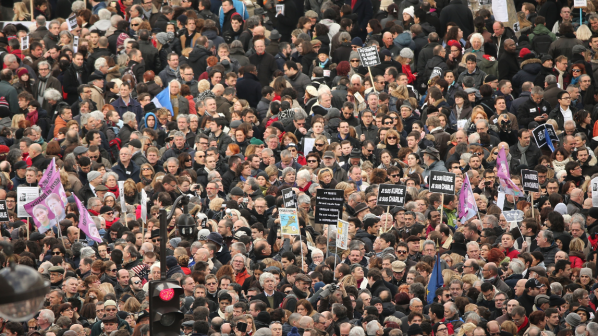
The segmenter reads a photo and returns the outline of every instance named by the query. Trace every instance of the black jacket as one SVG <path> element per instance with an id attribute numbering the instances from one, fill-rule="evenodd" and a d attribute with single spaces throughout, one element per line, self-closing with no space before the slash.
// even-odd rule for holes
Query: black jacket
<path id="1" fill-rule="evenodd" d="M 550 104 L 544 99 L 538 104 L 535 103 L 531 97 L 528 99 L 519 106 L 516 113 L 519 126 L 522 127 L 527 128 L 529 124 L 537 117 L 545 113 L 547 114 L 550 112 L 551 108 Z"/>
<path id="2" fill-rule="evenodd" d="M 156 74 L 160 72 L 161 66 L 160 62 L 159 53 L 157 49 L 148 41 L 138 40 L 139 46 L 139 50 L 141 51 L 142 55 L 145 65 L 145 70 L 152 70 Z"/>
<path id="3" fill-rule="evenodd" d="M 448 22 L 455 22 L 463 31 L 463 36 L 468 36 L 474 32 L 473 21 L 473 16 L 471 11 L 467 6 L 462 0 L 452 0 L 448 6 L 444 7 L 440 13 L 440 18 L 439 16 L 441 31 L 438 35 L 443 36 L 445 32 Z"/>
<path id="4" fill-rule="evenodd" d="M 274 300 L 273 304 L 275 305 L 271 306 L 264 292 L 252 298 L 255 300 L 261 300 L 266 303 L 267 306 L 273 309 L 274 309 L 278 308 L 283 301 L 286 296 L 284 294 L 280 292 L 275 290 L 273 296 Z"/>
<path id="5" fill-rule="evenodd" d="M 513 53 L 507 52 L 504 49 L 499 53 L 500 55 L 498 59 L 498 74 L 499 80 L 506 79 L 511 80 L 513 76 L 515 76 L 520 69 L 519 64 L 517 60 L 517 53 Z"/>
<path id="6" fill-rule="evenodd" d="M 79 191 L 77 195 L 82 202 L 86 205 L 87 205 L 87 200 L 92 197 L 96 197 L 96 196 L 91 189 L 89 183 L 86 183 Z"/>
<path id="7" fill-rule="evenodd" d="M 119 160 L 117 164 L 112 167 L 112 171 L 116 173 L 119 177 L 119 181 L 125 181 L 130 178 L 136 183 L 140 183 L 140 168 L 132 160 L 129 165 L 126 169 Z"/>
<path id="8" fill-rule="evenodd" d="M 213 54 L 203 46 L 197 44 L 193 49 L 189 55 L 189 65 L 193 68 L 194 74 L 194 79 L 198 79 L 200 75 L 206 71 L 207 65 L 207 58 Z"/>
<path id="9" fill-rule="evenodd" d="M 530 144 L 525 154 L 526 159 L 527 163 L 527 166 L 533 169 L 538 163 L 538 160 L 542 154 L 540 150 L 535 143 L 533 139 L 531 139 Z M 517 144 L 510 147 L 510 153 L 514 159 L 520 160 L 522 155 L 519 149 Z"/>
<path id="10" fill-rule="evenodd" d="M 262 85 L 258 77 L 251 73 L 245 72 L 242 78 L 239 78 L 236 84 L 237 96 L 239 99 L 243 99 L 247 100 L 250 106 L 255 108 L 260 101 L 262 97 L 261 93 Z M 276 68 L 276 62 L 272 61 L 272 65 Z M 265 85 L 268 86 L 268 84 Z"/>
<path id="11" fill-rule="evenodd" d="M 112 53 L 111 53 L 109 49 L 105 48 L 96 48 L 93 53 L 88 57 L 86 65 L 87 65 L 87 73 L 91 73 L 95 71 L 95 67 L 94 65 L 96 60 L 101 57 L 104 56 L 111 56 Z"/>
<path id="12" fill-rule="evenodd" d="M 74 67 L 74 64 L 70 64 L 72 65 L 65 71 L 63 78 L 63 91 L 68 94 L 66 101 L 69 105 L 71 105 L 76 102 L 79 97 L 77 90 L 80 84 L 88 84 L 88 72 L 83 65 L 84 69 L 81 78 L 81 82 L 78 80 L 77 73 Z"/>
<path id="13" fill-rule="evenodd" d="M 272 55 L 268 53 L 264 53 L 263 55 L 259 55 L 256 53 L 249 57 L 251 64 L 255 65 L 257 69 L 257 76 L 262 87 L 268 86 L 272 78 L 273 73 L 278 69 L 277 65 Z"/>

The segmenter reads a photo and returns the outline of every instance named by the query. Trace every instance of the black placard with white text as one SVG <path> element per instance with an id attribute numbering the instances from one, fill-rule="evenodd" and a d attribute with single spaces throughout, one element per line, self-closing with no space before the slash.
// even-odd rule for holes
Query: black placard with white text
<path id="1" fill-rule="evenodd" d="M 317 189 L 315 215 L 315 223 L 320 224 L 337 225 L 338 220 L 341 215 L 344 202 L 344 190 L 328 189 Z"/>
<path id="2" fill-rule="evenodd" d="M 523 169 L 521 171 L 523 191 L 539 192 L 540 190 L 538 175 L 538 172 L 534 170 L 528 170 Z"/>
<path id="3" fill-rule="evenodd" d="M 402 185 L 386 184 L 380 184 L 378 194 L 377 205 L 384 206 L 403 206 L 405 198 L 406 190 L 406 186 Z"/>
<path id="4" fill-rule="evenodd" d="M 438 193 L 454 195 L 455 193 L 455 174 L 447 172 L 431 171 L 429 179 L 429 191 L 434 193 Z"/>
<path id="5" fill-rule="evenodd" d="M 284 208 L 297 208 L 297 200 L 296 195 L 293 189 L 292 188 L 289 188 L 282 190 L 282 194 L 284 206 Z"/>

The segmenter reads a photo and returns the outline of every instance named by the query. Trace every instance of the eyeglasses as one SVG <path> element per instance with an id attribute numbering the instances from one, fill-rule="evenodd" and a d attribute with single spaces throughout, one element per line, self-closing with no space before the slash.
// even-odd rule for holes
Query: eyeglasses
<path id="1" fill-rule="evenodd" d="M 407 251 L 401 250 L 397 250 L 396 253 L 401 254 L 407 254 Z"/>
<path id="2" fill-rule="evenodd" d="M 112 272 L 116 272 L 117 270 L 115 267 L 114 269 L 110 269 L 107 271 Z"/>
<path id="3" fill-rule="evenodd" d="M 106 313 L 107 312 L 117 311 L 117 309 L 115 308 L 113 309 L 105 309 Z"/>
<path id="4" fill-rule="evenodd" d="M 211 286 L 218 284 L 215 282 L 211 282 L 213 283 L 206 283 L 206 285 Z"/>
<path id="5" fill-rule="evenodd" d="M 349 62 L 354 63 L 359 63 L 359 60 L 352 60 Z"/>
<path id="6" fill-rule="evenodd" d="M 391 121 L 389 122 L 384 122 L 384 125 L 391 125 L 394 123 Z"/>
<path id="7" fill-rule="evenodd" d="M 103 213 L 106 215 L 111 216 L 115 213 L 111 211 L 112 212 Z"/>

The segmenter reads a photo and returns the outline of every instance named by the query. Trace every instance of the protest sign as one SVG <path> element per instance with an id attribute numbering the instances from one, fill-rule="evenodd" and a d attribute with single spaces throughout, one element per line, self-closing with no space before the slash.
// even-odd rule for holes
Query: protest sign
<path id="1" fill-rule="evenodd" d="M 43 233 L 59 223 L 66 216 L 64 203 L 60 195 L 60 190 L 62 186 L 59 173 L 56 170 L 54 175 L 48 179 L 48 183 L 45 188 L 41 189 L 41 194 L 31 202 L 29 202 L 23 206 L 24 210 L 33 218 L 33 221 L 40 233 Z"/>
<path id="2" fill-rule="evenodd" d="M 455 174 L 447 172 L 431 171 L 430 174 L 429 191 L 433 193 L 438 193 L 454 195 L 455 193 Z"/>
<path id="3" fill-rule="evenodd" d="M 297 208 L 297 198 L 295 193 L 293 189 L 291 188 L 287 188 L 282 190 L 283 204 L 284 208 Z"/>
<path id="4" fill-rule="evenodd" d="M 370 47 L 366 47 L 358 49 L 359 54 L 361 61 L 361 66 L 365 67 L 369 67 L 378 65 L 381 63 L 380 60 L 377 48 L 376 46 L 372 46 Z"/>
<path id="5" fill-rule="evenodd" d="M 21 37 L 21 50 L 24 50 L 29 49 L 29 36 L 23 36 L 25 37 Z"/>
<path id="6" fill-rule="evenodd" d="M 24 207 L 27 203 L 31 202 L 36 199 L 39 195 L 40 189 L 37 187 L 23 187 L 19 186 L 17 189 L 17 217 L 22 218 L 31 217 L 27 212 Z"/>
<path id="7" fill-rule="evenodd" d="M 125 198 L 124 185 L 124 181 L 118 181 L 120 201 L 121 207 L 121 211 L 122 213 L 126 213 L 126 205 Z"/>
<path id="8" fill-rule="evenodd" d="M 595 178 L 591 180 L 591 185 L 592 199 L 592 203 L 593 207 L 598 207 L 598 177 L 595 177 Z"/>
<path id="9" fill-rule="evenodd" d="M 10 221 L 7 210 L 6 202 L 7 201 L 4 200 L 0 201 L 0 222 L 8 222 Z"/>
<path id="10" fill-rule="evenodd" d="M 281 227 L 281 231 L 284 236 L 285 234 L 292 235 L 300 235 L 300 230 L 299 226 L 297 213 L 297 209 L 293 208 L 292 209 L 286 208 L 280 208 L 279 211 Z"/>
<path id="11" fill-rule="evenodd" d="M 73 194 L 77 208 L 79 212 L 80 217 L 79 218 L 79 223 L 78 227 L 85 233 L 86 237 L 91 239 L 99 243 L 103 241 L 98 231 L 95 223 L 91 217 L 89 213 L 85 207 L 81 202 L 76 195 Z"/>
<path id="12" fill-rule="evenodd" d="M 521 169 L 522 181 L 522 186 L 524 191 L 539 192 L 540 190 L 539 182 L 538 177 L 538 172 L 533 170 L 527 170 L 523 169 L 522 171 Z"/>
<path id="13" fill-rule="evenodd" d="M 336 247 L 342 249 L 347 249 L 348 241 L 348 231 L 349 223 L 345 221 L 339 219 L 337 223 L 337 230 Z"/>
<path id="14" fill-rule="evenodd" d="M 328 189 L 317 189 L 315 217 L 315 223 L 320 224 L 337 225 L 338 220 L 342 212 L 344 201 L 344 190 Z"/>
<path id="15" fill-rule="evenodd" d="M 535 128 L 532 132 L 532 134 L 537 145 L 539 149 L 547 144 L 552 150 L 553 146 L 553 143 L 559 141 L 558 136 L 557 136 L 553 126 L 550 124 L 545 123 Z M 546 141 L 550 138 L 550 142 Z"/>
<path id="16" fill-rule="evenodd" d="M 72 16 L 67 19 L 68 27 L 69 31 L 71 31 L 78 27 L 77 23 L 77 19 L 75 15 L 73 13 L 73 16 Z"/>
<path id="17" fill-rule="evenodd" d="M 405 198 L 406 190 L 406 186 L 402 185 L 384 184 L 380 184 L 378 194 L 377 205 L 384 206 L 403 206 Z"/>

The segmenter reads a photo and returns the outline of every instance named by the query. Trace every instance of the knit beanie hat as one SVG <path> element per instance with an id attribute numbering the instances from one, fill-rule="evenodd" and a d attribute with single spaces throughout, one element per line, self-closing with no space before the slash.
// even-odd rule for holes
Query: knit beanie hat
<path id="1" fill-rule="evenodd" d="M 528 54 L 532 52 L 527 48 L 523 48 L 520 50 L 519 57 L 521 58 L 526 57 L 524 56 Z"/>
<path id="2" fill-rule="evenodd" d="M 363 46 L 363 42 L 361 38 L 360 37 L 356 37 L 352 39 L 351 44 L 352 45 L 360 46 L 361 47 Z"/>
<path id="3" fill-rule="evenodd" d="M 168 41 L 168 36 L 166 32 L 161 32 L 157 34 L 156 33 L 156 38 L 159 43 L 163 45 L 167 43 Z"/>
<path id="4" fill-rule="evenodd" d="M 88 181 L 92 181 L 97 178 L 101 176 L 101 173 L 97 171 L 90 171 L 87 175 L 87 177 Z"/>
<path id="5" fill-rule="evenodd" d="M 558 203 L 555 207 L 554 211 L 555 211 L 563 215 L 567 214 L 567 208 L 565 204 L 563 203 Z"/>
<path id="6" fill-rule="evenodd" d="M 25 74 L 29 74 L 27 69 L 25 67 L 21 67 L 17 69 L 17 74 L 18 78 L 19 78 Z"/>
<path id="7" fill-rule="evenodd" d="M 414 58 L 414 54 L 412 50 L 408 48 L 403 48 L 400 52 L 400 57 L 412 59 Z"/>
<path id="8" fill-rule="evenodd" d="M 409 14 L 413 19 L 414 15 L 414 7 L 412 6 L 409 7 L 404 9 L 403 12 L 404 13 L 406 13 Z"/>
<path id="9" fill-rule="evenodd" d="M 126 33 L 122 33 L 118 36 L 117 41 L 117 48 L 122 47 L 124 43 L 125 39 L 129 38 L 129 37 Z"/>
<path id="10" fill-rule="evenodd" d="M 580 276 L 587 276 L 591 278 L 593 277 L 592 273 L 592 269 L 590 268 L 582 268 L 580 271 Z"/>
<path id="11" fill-rule="evenodd" d="M 292 327 L 291 331 L 287 333 L 287 336 L 301 336 L 298 331 L 298 328 L 296 327 Z"/>
<path id="12" fill-rule="evenodd" d="M 350 54 L 349 60 L 356 59 L 360 59 L 359 53 L 356 51 L 351 51 Z"/>
<path id="13" fill-rule="evenodd" d="M 570 313 L 565 317 L 565 320 L 572 328 L 576 328 L 581 322 L 581 317 L 576 313 Z"/>

